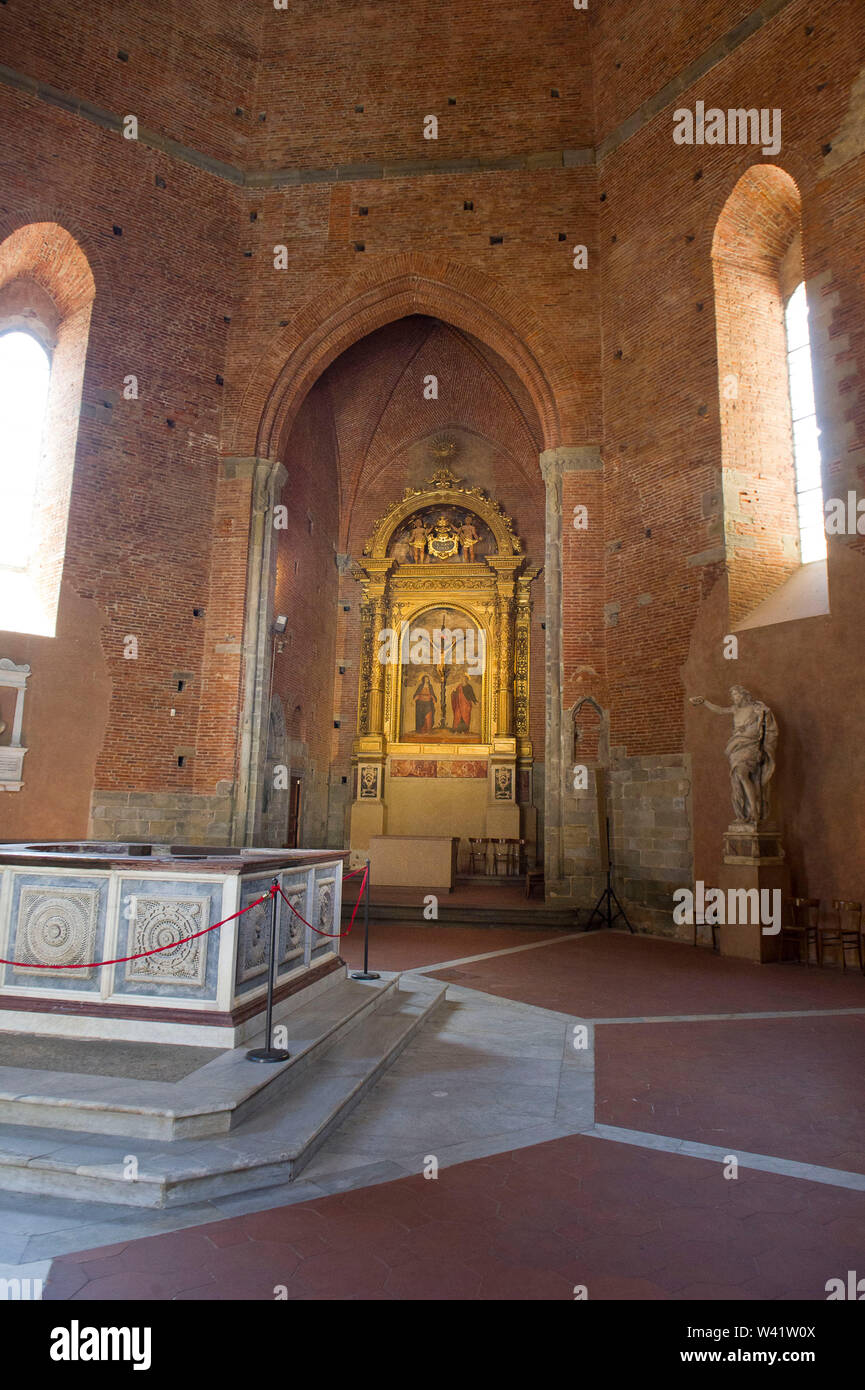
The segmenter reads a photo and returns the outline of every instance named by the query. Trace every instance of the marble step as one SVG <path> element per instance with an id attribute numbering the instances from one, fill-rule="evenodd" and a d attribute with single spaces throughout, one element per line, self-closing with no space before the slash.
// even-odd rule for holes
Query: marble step
<path id="1" fill-rule="evenodd" d="M 403 988 L 391 990 L 379 1006 L 331 1048 L 315 1057 L 288 1085 L 229 1134 L 165 1142 L 94 1134 L 71 1136 L 64 1131 L 0 1125 L 0 1190 L 34 1193 L 129 1206 L 164 1208 L 277 1185 L 295 1178 L 333 1130 L 341 1124 L 444 1001 L 447 986 L 420 979 Z"/>
<path id="2" fill-rule="evenodd" d="M 395 976 L 375 982 L 356 982 L 345 976 L 282 1019 L 290 1058 L 284 1063 L 257 1063 L 247 1060 L 247 1048 L 263 1046 L 263 1036 L 222 1054 L 175 1083 L 6 1067 L 0 1068 L 0 1125 L 35 1127 L 168 1141 L 228 1133 L 293 1083 L 299 1074 L 379 1008 L 397 988 Z"/>
<path id="3" fill-rule="evenodd" d="M 423 904 L 415 908 L 408 904 L 371 903 L 370 958 L 374 970 L 376 950 L 375 923 L 406 926 L 417 928 L 451 926 L 487 928 L 515 927 L 524 930 L 552 933 L 558 930 L 575 932 L 582 917 L 589 915 L 587 909 L 561 908 L 546 907 L 540 898 L 526 900 L 526 907 L 474 907 L 447 904 L 443 896 L 439 899 L 437 920 L 427 922 L 422 918 Z"/>

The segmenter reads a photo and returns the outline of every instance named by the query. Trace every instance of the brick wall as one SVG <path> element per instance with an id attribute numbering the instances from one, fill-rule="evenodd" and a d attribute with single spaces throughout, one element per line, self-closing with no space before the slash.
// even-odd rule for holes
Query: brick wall
<path id="1" fill-rule="evenodd" d="M 719 56 L 724 53 L 726 39 L 751 15 L 771 12 L 779 3 L 756 6 L 753 0 L 681 0 L 660 7 L 656 0 L 604 0 L 589 6 L 592 28 L 592 55 L 595 83 L 596 134 L 599 142 L 672 83 L 676 83 L 683 71 L 717 45 Z"/>
<path id="2" fill-rule="evenodd" d="M 235 0 L 229 9 L 197 0 L 180 5 L 133 0 L 92 0 L 73 15 L 63 0 L 39 0 L 38 5 L 12 2 L 0 12 L 0 42 L 5 66 L 53 90 L 54 102 L 77 97 L 100 112 L 137 115 L 139 123 L 217 160 L 240 161 L 251 132 L 257 132 L 258 116 L 251 108 L 262 8 L 255 0 Z"/>
<path id="3" fill-rule="evenodd" d="M 291 166 L 308 169 L 382 161 L 425 162 L 486 155 L 502 156 L 592 145 L 593 125 L 588 15 L 569 4 L 548 5 L 542 0 L 450 0 L 434 5 L 402 5 L 397 13 L 386 0 L 347 6 L 339 0 L 292 0 L 286 12 L 263 9 L 256 105 L 268 118 L 258 127 L 257 162 L 262 168 Z M 438 116 L 438 140 L 424 139 L 423 118 L 430 113 Z"/>

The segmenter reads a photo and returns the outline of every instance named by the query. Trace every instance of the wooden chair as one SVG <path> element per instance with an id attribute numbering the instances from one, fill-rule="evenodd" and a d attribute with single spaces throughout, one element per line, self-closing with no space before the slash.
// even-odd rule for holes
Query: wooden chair
<path id="1" fill-rule="evenodd" d="M 527 869 L 525 874 L 526 886 L 525 895 L 527 899 L 531 897 L 533 889 L 535 884 L 544 885 L 544 871 L 543 866 L 535 866 L 537 867 Z"/>
<path id="2" fill-rule="evenodd" d="M 507 875 L 518 877 L 523 873 L 523 851 L 526 841 L 516 837 L 512 837 L 507 840 L 508 855 L 507 866 Z"/>
<path id="3" fill-rule="evenodd" d="M 507 837 L 497 837 L 492 840 L 493 847 L 494 871 L 496 875 L 507 875 L 509 871 L 511 858 L 510 841 Z"/>
<path id="4" fill-rule="evenodd" d="M 842 969 L 846 974 L 847 962 L 847 950 L 851 947 L 856 950 L 860 971 L 865 972 L 865 959 L 863 955 L 862 926 L 862 906 L 860 902 L 844 900 L 833 900 L 832 904 L 834 919 L 819 926 L 817 933 L 817 947 L 818 963 L 822 965 L 825 946 L 839 946 L 841 957 Z"/>
<path id="5" fill-rule="evenodd" d="M 788 920 L 782 923 L 781 938 L 781 959 L 784 960 L 784 947 L 787 940 L 796 943 L 798 963 L 808 964 L 810 959 L 810 946 L 814 944 L 815 957 L 819 957 L 819 945 L 818 941 L 820 900 L 816 898 L 794 898 L 788 901 Z"/>
<path id="6" fill-rule="evenodd" d="M 487 842 L 484 838 L 469 838 L 470 873 L 475 874 L 486 874 Z"/>

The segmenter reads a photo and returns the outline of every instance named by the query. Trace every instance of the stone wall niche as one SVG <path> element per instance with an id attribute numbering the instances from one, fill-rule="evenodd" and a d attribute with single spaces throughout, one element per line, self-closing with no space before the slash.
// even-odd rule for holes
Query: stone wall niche
<path id="1" fill-rule="evenodd" d="M 23 785 L 23 762 L 27 749 L 22 743 L 23 712 L 27 681 L 31 668 L 26 664 L 16 665 L 10 658 L 0 658 L 0 688 L 12 688 L 15 692 L 11 730 L 0 709 L 0 791 L 20 791 Z M 5 736 L 8 732 L 10 736 L 8 743 Z"/>

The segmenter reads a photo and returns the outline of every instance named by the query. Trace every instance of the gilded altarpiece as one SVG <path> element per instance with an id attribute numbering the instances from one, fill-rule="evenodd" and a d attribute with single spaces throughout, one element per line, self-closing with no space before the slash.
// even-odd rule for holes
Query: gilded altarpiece
<path id="1" fill-rule="evenodd" d="M 529 732 L 530 584 L 541 570 L 529 564 L 510 520 L 494 500 L 441 467 L 423 489 L 408 488 L 376 523 L 354 576 L 363 586 L 358 718 L 353 754 L 355 788 L 351 824 L 351 849 L 362 854 L 372 835 L 459 835 L 462 865 L 467 863 L 469 837 L 527 838 L 526 805 L 531 802 L 532 747 Z"/>

